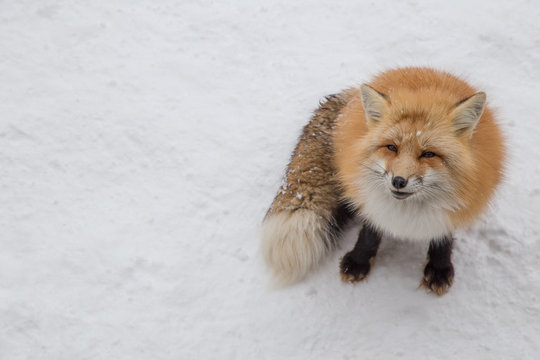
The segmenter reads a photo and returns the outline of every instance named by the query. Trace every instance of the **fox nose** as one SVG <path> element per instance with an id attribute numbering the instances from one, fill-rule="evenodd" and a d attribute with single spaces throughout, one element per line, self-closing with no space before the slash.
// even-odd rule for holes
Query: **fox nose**
<path id="1" fill-rule="evenodd" d="M 397 176 L 392 179 L 392 184 L 395 188 L 399 190 L 399 189 L 404 188 L 407 184 L 407 180 L 402 177 L 398 176 Z"/>

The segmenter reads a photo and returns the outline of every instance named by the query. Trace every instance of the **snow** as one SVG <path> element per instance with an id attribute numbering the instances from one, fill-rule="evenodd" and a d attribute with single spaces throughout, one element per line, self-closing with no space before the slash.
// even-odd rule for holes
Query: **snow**
<path id="1" fill-rule="evenodd" d="M 373 2 L 251 1 L 100 1 L 23 0 L 0 3 L 0 225 L 0 359 L 354 359 L 358 358 L 447 359 L 538 359 L 540 355 L 540 166 L 540 101 L 540 7 L 536 1 L 415 1 Z M 456 234 L 454 287 L 440 299 L 418 288 L 426 248 L 385 238 L 369 280 L 356 286 L 340 283 L 337 260 L 352 247 L 359 227 L 351 226 L 338 250 L 303 282 L 281 290 L 267 289 L 267 273 L 258 252 L 260 222 L 278 189 L 285 167 L 301 129 L 323 96 L 357 85 L 384 69 L 405 65 L 428 65 L 455 72 L 486 92 L 506 132 L 511 153 L 506 180 L 486 217 L 472 228 Z"/>

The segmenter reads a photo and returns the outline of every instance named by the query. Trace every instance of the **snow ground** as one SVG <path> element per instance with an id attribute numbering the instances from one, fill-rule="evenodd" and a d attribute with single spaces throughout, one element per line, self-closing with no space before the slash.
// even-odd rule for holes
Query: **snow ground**
<path id="1" fill-rule="evenodd" d="M 341 1 L 146 1 L 21 0 L 0 2 L 0 225 L 0 359 L 391 359 L 540 359 L 540 164 L 540 6 L 537 1 Z M 266 290 L 266 271 L 258 254 L 260 222 L 280 183 L 282 172 L 301 129 L 323 96 L 367 80 L 377 72 L 398 65 L 429 65 L 456 72 L 486 92 L 508 135 L 511 152 L 507 179 L 487 217 L 472 229 L 458 234 L 455 253 L 456 281 L 450 293 L 439 299 L 418 289 L 426 248 L 388 240 L 384 242 L 369 281 L 353 286 L 340 283 L 337 260 L 352 246 L 358 229 L 353 226 L 343 240 L 343 246 L 303 283 L 278 291 Z"/>

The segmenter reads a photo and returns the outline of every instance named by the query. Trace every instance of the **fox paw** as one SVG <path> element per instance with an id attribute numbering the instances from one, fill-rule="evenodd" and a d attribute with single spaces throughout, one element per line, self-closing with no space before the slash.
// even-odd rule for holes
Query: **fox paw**
<path id="1" fill-rule="evenodd" d="M 454 274 L 454 269 L 452 263 L 448 266 L 442 267 L 436 267 L 429 263 L 424 267 L 424 276 L 421 283 L 425 288 L 439 296 L 443 295 L 448 291 L 451 286 L 453 282 Z"/>
<path id="2" fill-rule="evenodd" d="M 342 281 L 347 282 L 353 283 L 358 282 L 366 278 L 370 270 L 374 260 L 373 256 L 369 261 L 363 262 L 359 262 L 353 258 L 350 253 L 347 253 L 342 259 L 340 263 L 340 272 Z"/>

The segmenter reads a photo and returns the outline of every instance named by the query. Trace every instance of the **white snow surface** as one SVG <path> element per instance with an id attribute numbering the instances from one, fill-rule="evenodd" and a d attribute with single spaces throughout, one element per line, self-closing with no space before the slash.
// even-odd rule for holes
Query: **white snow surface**
<path id="1" fill-rule="evenodd" d="M 0 360 L 35 359 L 540 359 L 540 20 L 540 4 L 534 0 L 490 1 L 252 1 L 147 1 L 20 0 L 0 2 L 0 341 Z M 268 273 L 258 252 L 261 220 L 278 189 L 287 162 L 301 130 L 322 97 L 359 84 L 387 68 L 409 65 L 428 65 L 459 74 L 488 94 L 490 105 L 495 107 L 508 139 L 510 154 L 506 179 L 488 213 L 473 228 L 456 234 L 454 287 L 441 299 L 418 288 L 427 248 L 385 238 L 369 280 L 352 286 L 339 281 L 338 260 L 353 246 L 359 226 L 351 226 L 337 250 L 302 283 L 279 290 L 268 290 Z"/>

